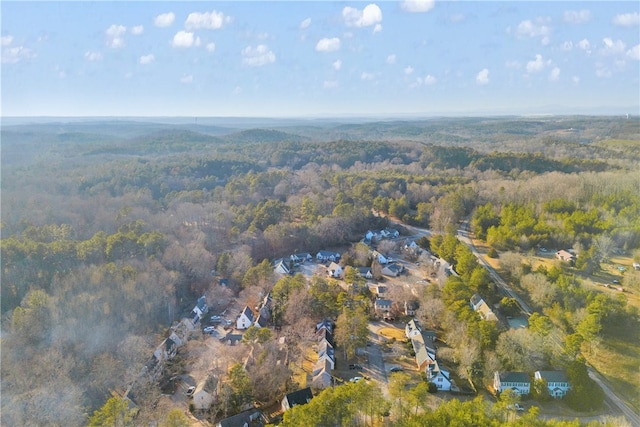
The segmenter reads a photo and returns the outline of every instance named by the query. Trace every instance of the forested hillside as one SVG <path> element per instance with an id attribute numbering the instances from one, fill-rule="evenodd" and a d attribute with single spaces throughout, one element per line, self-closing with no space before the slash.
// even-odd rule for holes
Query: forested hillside
<path id="1" fill-rule="evenodd" d="M 450 281 L 438 293 L 450 308 L 477 290 L 472 283 L 473 265 L 464 272 L 464 254 L 447 238 L 464 219 L 469 219 L 477 239 L 500 256 L 500 268 L 540 314 L 545 328 L 558 328 L 575 348 L 613 338 L 638 346 L 638 335 L 625 332 L 637 326 L 640 303 L 640 272 L 628 270 L 621 279 L 625 292 L 603 294 L 579 283 L 603 276 L 620 256 L 640 262 L 640 120 L 614 117 L 554 117 L 545 118 L 473 118 L 354 123 L 264 123 L 254 129 L 244 124 L 178 125 L 113 121 L 48 125 L 15 125 L 2 128 L 2 238 L 1 242 L 2 384 L 2 425 L 85 425 L 89 415 L 142 368 L 170 325 L 190 312 L 194 301 L 204 293 L 215 299 L 219 277 L 225 277 L 234 296 L 256 285 L 252 267 L 297 252 L 351 246 L 368 230 L 384 228 L 390 218 L 436 232 L 431 244 L 435 253 L 462 268 L 460 282 Z M 579 255 L 573 270 L 563 271 L 531 262 L 531 255 L 542 248 L 575 248 Z M 484 363 L 529 338 L 487 331 L 475 350 Z M 445 418 L 444 409 L 439 414 L 408 416 L 397 425 L 413 425 Z M 636 376 L 618 385 L 640 407 L 633 390 L 640 385 Z M 467 310 L 461 308 L 450 315 L 464 323 Z M 550 347 L 539 347 L 540 358 L 552 359 Z M 468 376 L 481 384 L 489 369 Z M 516 359 L 499 361 L 506 367 L 520 363 Z M 450 411 L 478 410 L 450 405 Z M 469 321 L 469 338 L 478 326 Z"/>

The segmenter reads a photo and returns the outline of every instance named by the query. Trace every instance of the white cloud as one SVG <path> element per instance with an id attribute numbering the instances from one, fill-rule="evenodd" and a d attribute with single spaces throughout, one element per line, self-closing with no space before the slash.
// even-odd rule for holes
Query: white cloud
<path id="1" fill-rule="evenodd" d="M 334 80 L 329 80 L 331 81 L 324 81 L 323 86 L 326 89 L 330 88 L 334 88 L 338 86 L 338 82 Z"/>
<path id="2" fill-rule="evenodd" d="M 342 61 L 340 60 L 335 60 L 337 61 L 333 62 L 332 66 L 334 69 L 334 70 L 338 71 L 340 70 L 342 65 Z"/>
<path id="3" fill-rule="evenodd" d="M 143 25 L 139 25 L 131 28 L 130 31 L 132 35 L 139 35 L 143 34 L 144 30 L 144 26 Z"/>
<path id="4" fill-rule="evenodd" d="M 106 31 L 107 41 L 106 43 L 108 47 L 113 48 L 120 48 L 124 46 L 124 40 L 123 36 L 126 32 L 126 28 L 125 26 L 113 24 Z"/>
<path id="5" fill-rule="evenodd" d="M 581 77 L 573 75 L 575 76 L 572 77 L 572 81 L 574 85 L 575 85 L 579 84 L 580 80 L 580 78 Z"/>
<path id="6" fill-rule="evenodd" d="M 485 85 L 489 83 L 489 71 L 486 67 L 477 74 L 476 79 L 476 83 L 480 85 Z"/>
<path id="7" fill-rule="evenodd" d="M 175 34 L 172 42 L 172 46 L 178 48 L 187 48 L 193 46 L 196 40 L 194 37 L 194 33 L 185 31 L 180 31 Z"/>
<path id="8" fill-rule="evenodd" d="M 333 38 L 324 38 L 318 41 L 316 47 L 316 51 L 323 52 L 327 52 L 336 51 L 340 49 L 341 43 L 339 38 L 335 37 Z"/>
<path id="9" fill-rule="evenodd" d="M 180 78 L 180 82 L 184 84 L 189 84 L 193 82 L 193 76 L 191 75 L 184 75 L 184 76 Z"/>
<path id="10" fill-rule="evenodd" d="M 13 36 L 9 35 L 5 36 L 0 37 L 0 45 L 3 46 L 10 46 L 13 40 Z"/>
<path id="11" fill-rule="evenodd" d="M 573 45 L 572 41 L 566 41 L 561 45 L 561 49 L 564 51 L 568 51 L 572 50 L 573 46 Z"/>
<path id="12" fill-rule="evenodd" d="M 369 80 L 369 81 L 374 79 L 374 77 L 375 77 L 373 73 L 363 72 L 362 72 L 360 77 L 362 81 L 363 80 Z"/>
<path id="13" fill-rule="evenodd" d="M 623 26 L 635 26 L 640 25 L 640 14 L 637 12 L 632 12 L 634 13 L 619 14 L 614 17 L 612 21 L 614 25 Z"/>
<path id="14" fill-rule="evenodd" d="M 554 67 L 549 74 L 548 79 L 553 82 L 558 81 L 560 76 L 560 70 L 558 67 Z"/>
<path id="15" fill-rule="evenodd" d="M 461 22 L 465 19 L 465 15 L 461 13 L 457 13 L 450 16 L 449 17 L 450 22 L 455 23 Z"/>
<path id="16" fill-rule="evenodd" d="M 546 45 L 550 43 L 551 27 L 547 24 L 550 22 L 550 18 L 545 18 L 539 17 L 535 21 L 527 20 L 521 21 L 516 29 L 516 33 L 517 37 L 522 38 L 528 37 L 531 38 L 536 37 L 540 37 L 543 45 Z"/>
<path id="17" fill-rule="evenodd" d="M 374 28 L 373 33 L 377 33 L 382 31 L 382 25 L 380 24 L 376 24 Z"/>
<path id="18" fill-rule="evenodd" d="M 31 59 L 36 57 L 35 53 L 30 49 L 26 48 L 23 46 L 16 46 L 2 49 L 2 53 L 1 62 L 3 63 L 14 64 L 27 59 Z"/>
<path id="19" fill-rule="evenodd" d="M 99 61 L 103 59 L 103 55 L 99 52 L 93 51 L 87 51 L 84 55 L 85 59 L 92 62 L 95 61 Z"/>
<path id="20" fill-rule="evenodd" d="M 275 54 L 265 45 L 258 45 L 256 48 L 249 46 L 245 47 L 241 52 L 243 64 L 250 66 L 255 67 L 266 65 L 275 62 L 276 58 Z"/>
<path id="21" fill-rule="evenodd" d="M 590 42 L 586 39 L 582 39 L 582 40 L 577 43 L 579 44 L 577 44 L 579 48 L 587 52 L 587 53 L 591 53 L 591 47 Z"/>
<path id="22" fill-rule="evenodd" d="M 193 12 L 189 14 L 185 22 L 185 27 L 187 30 L 202 29 L 216 30 L 222 28 L 224 24 L 231 22 L 231 18 L 224 15 L 224 13 L 213 10 L 212 12 L 206 12 L 202 13 L 198 12 Z"/>
<path id="23" fill-rule="evenodd" d="M 575 24 L 580 24 L 588 22 L 591 18 L 591 11 L 584 9 L 583 10 L 575 11 L 572 10 L 564 12 L 564 21 L 568 23 Z"/>
<path id="24" fill-rule="evenodd" d="M 368 5 L 362 10 L 348 6 L 343 8 L 342 15 L 347 26 L 364 27 L 375 25 L 382 22 L 382 10 L 374 3 Z"/>
<path id="25" fill-rule="evenodd" d="M 395 64 L 396 62 L 396 56 L 395 54 L 391 54 L 387 56 L 386 61 L 387 64 Z"/>
<path id="26" fill-rule="evenodd" d="M 167 12 L 169 13 L 164 13 L 159 15 L 154 18 L 154 22 L 155 26 L 160 27 L 167 27 L 172 26 L 175 20 L 175 14 L 172 12 Z"/>
<path id="27" fill-rule="evenodd" d="M 147 65 L 152 63 L 153 61 L 154 63 L 155 58 L 153 54 L 147 54 L 149 55 L 144 55 L 139 58 L 139 63 L 142 65 Z"/>
<path id="28" fill-rule="evenodd" d="M 425 85 L 432 85 L 436 83 L 437 81 L 437 80 L 434 76 L 430 75 L 428 75 L 424 77 L 423 81 Z"/>
<path id="29" fill-rule="evenodd" d="M 604 55 L 617 55 L 625 52 L 625 43 L 620 40 L 615 41 L 610 38 L 604 38 L 603 40 L 604 48 L 600 51 Z"/>
<path id="30" fill-rule="evenodd" d="M 311 18 L 307 18 L 301 22 L 299 26 L 300 29 L 306 29 L 310 27 L 312 21 Z"/>
<path id="31" fill-rule="evenodd" d="M 216 46 L 214 42 L 211 42 L 206 45 L 207 52 L 214 52 Z"/>
<path id="32" fill-rule="evenodd" d="M 640 60 L 640 44 L 639 44 L 629 49 L 626 53 L 626 55 L 632 59 L 636 60 Z"/>
<path id="33" fill-rule="evenodd" d="M 608 78 L 612 76 L 612 73 L 610 69 L 604 64 L 600 62 L 596 63 L 596 76 L 600 78 Z"/>
<path id="34" fill-rule="evenodd" d="M 400 4 L 402 10 L 413 13 L 426 12 L 430 11 L 434 6 L 436 0 L 403 0 Z"/>
<path id="35" fill-rule="evenodd" d="M 414 68 L 410 66 L 408 66 L 403 70 L 406 75 L 409 75 L 413 73 L 414 72 Z"/>
<path id="36" fill-rule="evenodd" d="M 530 61 L 527 62 L 526 66 L 526 70 L 528 73 L 532 73 L 542 71 L 545 67 L 547 65 L 540 54 L 536 54 L 534 60 Z"/>

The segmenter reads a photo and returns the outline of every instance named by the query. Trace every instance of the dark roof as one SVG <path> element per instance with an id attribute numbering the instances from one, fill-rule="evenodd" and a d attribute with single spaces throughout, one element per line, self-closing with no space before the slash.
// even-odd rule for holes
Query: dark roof
<path id="1" fill-rule="evenodd" d="M 331 321 L 327 319 L 325 319 L 323 320 L 317 324 L 316 329 L 317 330 L 318 330 L 324 327 L 330 331 L 332 331 L 332 329 L 333 325 Z"/>
<path id="2" fill-rule="evenodd" d="M 246 411 L 231 417 L 226 418 L 222 420 L 217 423 L 222 427 L 244 427 L 245 423 L 249 425 L 253 425 L 251 422 L 252 415 L 258 413 L 258 419 L 259 417 L 259 411 L 255 410 L 249 410 L 251 411 Z"/>
<path id="3" fill-rule="evenodd" d="M 256 318 L 256 323 L 261 327 L 266 327 L 268 323 L 267 318 L 266 320 L 265 316 L 259 315 L 257 319 Z"/>
<path id="4" fill-rule="evenodd" d="M 203 312 L 208 311 L 206 310 L 207 308 L 206 298 L 205 296 L 201 296 L 197 301 L 197 307 Z"/>
<path id="5" fill-rule="evenodd" d="M 565 372 L 563 371 L 537 371 L 541 378 L 546 379 L 547 383 L 554 382 L 568 382 L 568 378 Z"/>
<path id="6" fill-rule="evenodd" d="M 292 407 L 296 405 L 302 405 L 308 403 L 313 397 L 312 390 L 308 387 L 303 389 L 287 394 L 284 399 L 288 401 L 289 407 Z"/>
<path id="7" fill-rule="evenodd" d="M 331 331 L 325 328 L 319 329 L 316 333 L 318 337 L 318 341 L 325 340 L 331 344 L 332 345 L 334 345 L 333 337 Z"/>
<path id="8" fill-rule="evenodd" d="M 470 301 L 473 306 L 475 306 L 482 302 L 483 301 L 482 297 L 478 294 L 474 294 L 471 298 Z"/>
<path id="9" fill-rule="evenodd" d="M 503 382 L 516 383 L 514 382 L 523 383 L 530 383 L 530 379 L 529 375 L 525 372 L 518 372 L 508 371 L 506 372 L 499 372 L 499 376 L 501 383 Z"/>
<path id="10" fill-rule="evenodd" d="M 172 351 L 172 350 L 176 345 L 176 344 L 171 338 L 167 338 L 165 341 L 165 349 L 168 351 Z"/>
<path id="11" fill-rule="evenodd" d="M 247 306 L 246 305 L 241 314 L 241 315 L 244 314 L 252 323 L 254 320 L 254 315 L 252 310 Z"/>

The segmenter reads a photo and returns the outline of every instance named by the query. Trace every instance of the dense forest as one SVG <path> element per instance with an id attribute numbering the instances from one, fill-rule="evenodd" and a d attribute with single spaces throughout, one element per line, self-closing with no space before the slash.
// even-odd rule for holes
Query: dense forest
<path id="1" fill-rule="evenodd" d="M 351 248 L 347 262 L 354 267 L 370 263 L 355 244 L 367 230 L 384 228 L 392 220 L 432 230 L 429 250 L 453 264 L 460 275 L 426 289 L 420 315 L 429 326 L 445 333 L 462 377 L 481 387 L 496 368 L 513 369 L 523 365 L 542 370 L 550 365 L 597 362 L 596 347 L 608 345 L 614 353 L 620 340 L 638 348 L 639 271 L 626 271 L 621 280 L 625 293 L 601 293 L 586 282 L 605 277 L 618 257 L 640 261 L 640 120 L 620 117 L 547 117 L 543 118 L 449 118 L 388 122 L 272 121 L 180 125 L 121 121 L 17 124 L 2 126 L 1 310 L 2 316 L 2 425 L 81 425 L 142 367 L 171 324 L 188 314 L 199 295 L 214 300 L 257 294 L 256 289 L 274 290 L 283 326 L 295 326 L 295 309 L 315 318 L 338 317 L 346 303 L 352 312 L 369 310 L 364 296 L 346 296 L 323 280 L 308 286 L 274 280 L 269 261 L 297 252 L 314 252 L 327 248 Z M 467 302 L 476 292 L 508 311 L 514 303 L 497 292 L 486 272 L 453 233 L 464 220 L 468 220 L 477 239 L 495 255 L 501 272 L 524 295 L 535 311 L 529 329 L 504 332 L 476 319 Z M 498 422 L 505 413 L 502 409 L 451 403 L 437 412 L 397 409 L 398 425 L 444 425 L 452 412 L 481 414 Z M 542 248 L 573 248 L 579 255 L 574 266 L 536 264 L 531 255 Z M 637 375 L 615 384 L 639 408 Z M 218 278 L 228 279 L 228 288 L 218 287 Z M 301 425 L 292 414 L 285 425 Z M 136 403 L 152 406 L 151 398 Z"/>

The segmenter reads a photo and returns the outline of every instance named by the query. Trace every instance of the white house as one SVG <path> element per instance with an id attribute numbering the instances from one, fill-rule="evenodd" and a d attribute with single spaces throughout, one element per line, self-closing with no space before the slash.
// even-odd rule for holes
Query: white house
<path id="1" fill-rule="evenodd" d="M 387 264 L 382 270 L 382 274 L 392 277 L 396 277 L 401 274 L 404 270 L 403 266 L 399 264 L 394 263 L 392 264 Z"/>
<path id="2" fill-rule="evenodd" d="M 408 339 L 412 339 L 411 338 L 419 335 L 421 331 L 421 329 L 419 325 L 414 318 L 406 324 L 405 329 L 405 335 Z"/>
<path id="3" fill-rule="evenodd" d="M 288 265 L 287 264 L 283 259 L 280 259 L 276 261 L 274 268 L 274 272 L 281 274 L 290 274 L 290 270 Z"/>
<path id="4" fill-rule="evenodd" d="M 547 385 L 548 393 L 554 398 L 558 399 L 564 397 L 570 388 L 568 377 L 564 371 L 535 371 L 534 376 L 535 380 L 545 380 Z"/>
<path id="5" fill-rule="evenodd" d="M 515 372 L 511 371 L 503 372 L 496 371 L 494 374 L 494 391 L 502 393 L 510 389 L 521 395 L 526 395 L 530 393 L 530 380 L 529 375 L 525 372 Z"/>
<path id="6" fill-rule="evenodd" d="M 193 324 L 196 325 L 204 316 L 208 311 L 208 307 L 205 296 L 201 296 L 197 301 L 196 305 L 193 309 L 191 313 L 191 319 Z"/>
<path id="7" fill-rule="evenodd" d="M 392 302 L 391 300 L 379 298 L 375 300 L 374 304 L 374 308 L 376 312 L 380 313 L 387 312 L 391 310 Z"/>
<path id="8" fill-rule="evenodd" d="M 450 391 L 452 382 L 450 378 L 449 372 L 441 368 L 436 360 L 434 363 L 428 365 L 426 372 L 428 381 L 433 382 L 440 391 Z"/>
<path id="9" fill-rule="evenodd" d="M 255 317 L 251 309 L 246 305 L 242 312 L 239 316 L 236 322 L 236 328 L 241 330 L 249 328 L 255 321 Z"/>
<path id="10" fill-rule="evenodd" d="M 342 266 L 334 262 L 331 262 L 329 266 L 327 268 L 327 272 L 330 277 L 339 279 L 343 277 L 344 272 Z"/>
<path id="11" fill-rule="evenodd" d="M 387 264 L 389 261 L 387 257 L 386 257 L 381 253 L 377 251 L 373 251 L 372 254 L 375 259 L 381 264 Z"/>
<path id="12" fill-rule="evenodd" d="M 368 279 L 372 279 L 373 277 L 372 271 L 371 267 L 358 267 L 358 271 L 360 276 L 365 278 Z"/>
<path id="13" fill-rule="evenodd" d="M 214 390 L 209 390 L 207 386 L 208 381 L 203 380 L 198 383 L 194 392 L 192 396 L 193 404 L 196 409 L 204 410 L 208 410 L 211 406 L 214 400 Z"/>

